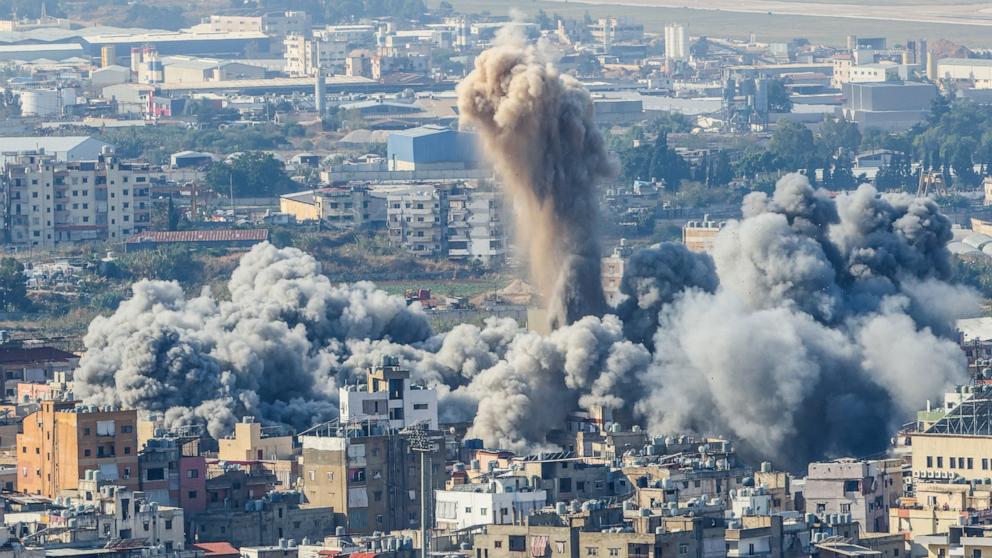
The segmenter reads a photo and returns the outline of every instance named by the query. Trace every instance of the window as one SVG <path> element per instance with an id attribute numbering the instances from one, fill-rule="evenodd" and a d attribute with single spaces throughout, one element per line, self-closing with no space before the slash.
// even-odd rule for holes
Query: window
<path id="1" fill-rule="evenodd" d="M 816 512 L 819 513 L 825 513 L 826 509 L 826 504 L 824 503 L 817 503 L 816 506 Z"/>
<path id="2" fill-rule="evenodd" d="M 131 471 L 130 467 L 125 467 L 123 471 L 123 478 L 125 479 L 129 479 L 131 475 Z"/>
<path id="3" fill-rule="evenodd" d="M 466 514 L 471 514 L 472 512 L 472 508 L 470 507 L 465 507 L 464 509 Z"/>
<path id="4" fill-rule="evenodd" d="M 90 457 L 92 452 L 91 453 L 91 449 L 84 449 L 84 457 Z"/>
<path id="5" fill-rule="evenodd" d="M 310 470 L 309 473 L 309 480 L 311 481 L 315 481 L 315 472 L 314 470 Z"/>
<path id="6" fill-rule="evenodd" d="M 981 461 L 982 469 L 984 470 L 988 470 L 989 466 L 989 462 L 988 458 L 982 458 L 982 463 Z"/>
<path id="7" fill-rule="evenodd" d="M 955 469 L 956 467 L 957 461 L 955 457 L 950 457 L 949 466 L 951 469 Z"/>
<path id="8" fill-rule="evenodd" d="M 848 480 L 844 482 L 844 492 L 855 492 L 859 491 L 859 481 L 855 480 Z"/>
<path id="9" fill-rule="evenodd" d="M 414 404 L 414 409 L 417 410 L 427 410 L 430 406 L 426 403 L 420 403 L 418 404 Z"/>
<path id="10" fill-rule="evenodd" d="M 843 504 L 842 503 L 840 507 L 841 509 L 841 513 L 850 513 L 851 509 L 851 504 L 847 503 Z"/>
<path id="11" fill-rule="evenodd" d="M 927 456 L 926 459 L 926 467 L 928 468 L 932 468 L 933 466 L 933 457 L 931 456 Z"/>
<path id="12" fill-rule="evenodd" d="M 195 499 L 199 496 L 198 495 L 197 491 L 193 490 L 195 491 L 189 491 L 187 495 L 188 498 L 191 499 Z"/>
<path id="13" fill-rule="evenodd" d="M 941 456 L 937 456 L 936 460 L 937 462 L 937 468 L 943 468 L 943 457 Z"/>
<path id="14" fill-rule="evenodd" d="M 679 553 L 680 555 L 684 555 L 688 554 L 688 549 L 689 545 L 684 543 L 679 545 Z"/>
<path id="15" fill-rule="evenodd" d="M 189 469 L 191 470 L 187 470 L 187 478 L 198 478 L 199 476 L 199 470 L 197 469 Z"/>
<path id="16" fill-rule="evenodd" d="M 598 548 L 594 547 L 586 547 L 586 551 L 585 555 L 588 556 L 598 556 Z"/>
<path id="17" fill-rule="evenodd" d="M 150 481 L 161 480 L 165 480 L 165 470 L 161 467 L 156 468 L 151 468 L 147 469 L 146 474 L 146 480 Z"/>
<path id="18" fill-rule="evenodd" d="M 526 547 L 526 537 L 522 535 L 511 535 L 508 539 L 508 550 L 512 552 L 520 552 L 525 551 Z"/>
<path id="19" fill-rule="evenodd" d="M 131 451 L 131 448 L 126 446 L 124 449 L 124 454 L 126 455 L 130 455 Z"/>
<path id="20" fill-rule="evenodd" d="M 488 512 L 487 508 L 483 507 L 481 508 L 480 509 L 480 516 L 487 516 L 487 512 Z"/>
<path id="21" fill-rule="evenodd" d="M 619 556 L 619 553 L 620 549 L 618 548 L 609 548 L 608 551 L 609 556 L 614 557 Z"/>
<path id="22" fill-rule="evenodd" d="M 969 457 L 967 459 L 967 469 L 973 469 L 973 458 Z"/>
<path id="23" fill-rule="evenodd" d="M 494 541 L 494 548 L 502 548 L 502 541 L 500 540 L 496 540 L 498 541 Z"/>
<path id="24" fill-rule="evenodd" d="M 166 519 L 164 523 L 164 528 L 167 530 L 171 530 L 172 528 L 172 520 L 170 519 Z"/>

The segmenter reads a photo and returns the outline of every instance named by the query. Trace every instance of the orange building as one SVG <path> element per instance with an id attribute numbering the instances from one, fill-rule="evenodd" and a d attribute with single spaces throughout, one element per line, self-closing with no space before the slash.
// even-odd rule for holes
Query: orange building
<path id="1" fill-rule="evenodd" d="M 62 490 L 78 488 L 79 479 L 84 478 L 87 470 L 98 470 L 101 478 L 132 490 L 138 489 L 138 451 L 136 427 L 137 419 L 136 411 L 100 410 L 96 407 L 50 400 L 42 401 L 40 410 L 24 418 L 23 433 L 17 435 L 17 474 L 16 489 L 21 492 L 55 498 Z"/>

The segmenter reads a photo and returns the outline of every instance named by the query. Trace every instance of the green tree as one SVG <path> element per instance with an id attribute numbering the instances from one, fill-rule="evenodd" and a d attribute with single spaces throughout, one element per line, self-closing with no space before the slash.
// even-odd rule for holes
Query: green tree
<path id="1" fill-rule="evenodd" d="M 222 195 L 228 195 L 232 187 L 236 197 L 268 197 L 275 196 L 297 189 L 298 185 L 289 178 L 282 163 L 270 154 L 259 152 L 246 152 L 235 157 L 228 163 L 213 163 L 207 171 L 206 182 L 211 189 Z"/>
<path id="2" fill-rule="evenodd" d="M 27 294 L 26 277 L 24 273 L 24 266 L 16 259 L 8 257 L 0 259 L 0 308 L 5 311 L 30 309 L 31 304 Z"/>
<path id="3" fill-rule="evenodd" d="M 767 85 L 768 107 L 770 112 L 788 113 L 792 112 L 793 105 L 787 88 L 782 80 L 777 79 L 769 80 Z"/>
<path id="4" fill-rule="evenodd" d="M 668 147 L 667 133 L 663 132 L 657 135 L 648 169 L 648 175 L 654 180 L 663 180 L 668 190 L 677 191 L 682 180 L 690 179 L 690 169 L 688 163 L 672 149 Z"/>
<path id="5" fill-rule="evenodd" d="M 813 133 L 803 124 L 789 121 L 781 120 L 777 125 L 769 144 L 769 150 L 778 162 L 780 169 L 788 171 L 812 170 L 815 164 L 816 148 Z"/>

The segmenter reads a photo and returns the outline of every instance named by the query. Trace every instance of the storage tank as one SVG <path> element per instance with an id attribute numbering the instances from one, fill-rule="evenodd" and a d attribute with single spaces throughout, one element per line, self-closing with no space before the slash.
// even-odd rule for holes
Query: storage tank
<path id="1" fill-rule="evenodd" d="M 62 102 L 60 91 L 53 89 L 34 89 L 32 90 L 25 90 L 20 93 L 21 112 L 25 116 L 49 116 L 61 114 Z"/>

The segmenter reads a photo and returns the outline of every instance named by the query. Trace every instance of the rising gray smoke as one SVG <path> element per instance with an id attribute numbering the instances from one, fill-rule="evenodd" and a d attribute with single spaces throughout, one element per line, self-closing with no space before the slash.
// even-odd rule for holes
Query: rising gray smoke
<path id="1" fill-rule="evenodd" d="M 230 431 L 239 415 L 256 415 L 266 420 L 304 426 L 336 416 L 337 386 L 348 377 L 339 363 L 346 358 L 349 338 L 390 339 L 402 344 L 427 340 L 431 332 L 420 306 L 408 307 L 402 299 L 374 289 L 370 282 L 336 286 L 320 273 L 317 261 L 295 249 L 282 250 L 263 243 L 243 256 L 229 283 L 230 300 L 219 300 L 207 291 L 189 299 L 175 282 L 141 281 L 134 285 L 132 298 L 122 303 L 113 315 L 94 319 L 84 340 L 86 350 L 75 375 L 74 390 L 88 402 L 163 412 L 170 426 L 203 422 L 215 437 Z"/>
<path id="2" fill-rule="evenodd" d="M 662 431 L 687 430 L 731 435 L 762 455 L 796 465 L 827 455 L 873 453 L 884 449 L 891 429 L 925 400 L 966 379 L 963 355 L 952 338 L 943 336 L 953 330 L 953 319 L 974 311 L 978 301 L 974 292 L 947 283 L 949 224 L 930 201 L 880 194 L 867 185 L 834 201 L 814 190 L 800 174 L 782 178 L 773 196 L 753 195 L 744 200 L 744 220 L 728 224 L 715 240 L 714 257 L 721 286 L 714 294 L 692 289 L 663 308 L 655 337 L 654 360 L 640 381 L 647 395 L 638 401 L 637 409 L 652 428 Z"/>
<path id="3" fill-rule="evenodd" d="M 519 37 L 503 36 L 497 45 L 477 56 L 474 69 L 458 86 L 458 105 L 462 122 L 473 126 L 479 131 L 486 153 L 494 164 L 517 211 L 518 240 L 527 244 L 532 275 L 545 298 L 552 327 L 558 327 L 573 322 L 586 315 L 600 315 L 607 309 L 600 279 L 600 252 L 596 230 L 597 216 L 595 185 L 615 172 L 593 116 L 593 104 L 587 91 L 571 76 L 560 74 L 541 47 L 527 44 Z"/>

